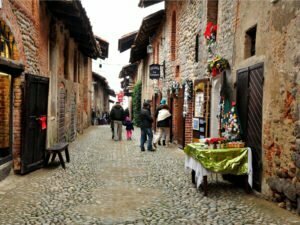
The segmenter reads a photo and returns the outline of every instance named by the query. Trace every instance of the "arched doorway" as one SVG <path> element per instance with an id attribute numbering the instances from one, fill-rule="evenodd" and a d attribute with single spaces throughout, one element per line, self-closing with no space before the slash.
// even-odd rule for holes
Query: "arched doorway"
<path id="1" fill-rule="evenodd" d="M 219 120 L 220 111 L 219 107 L 220 101 L 221 83 L 221 75 L 219 75 L 213 78 L 212 77 L 211 83 L 212 87 L 211 92 L 211 107 L 210 111 L 211 115 L 210 132 L 211 137 L 219 137 Z"/>

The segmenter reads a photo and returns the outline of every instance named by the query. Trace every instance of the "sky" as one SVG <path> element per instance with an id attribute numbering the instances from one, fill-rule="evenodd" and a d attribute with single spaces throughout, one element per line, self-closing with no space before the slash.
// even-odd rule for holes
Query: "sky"
<path id="1" fill-rule="evenodd" d="M 93 71 L 107 78 L 110 86 L 113 89 L 117 92 L 121 91 L 119 74 L 123 66 L 129 64 L 129 59 L 130 49 L 122 53 L 119 53 L 118 48 L 118 39 L 125 34 L 139 30 L 143 18 L 152 13 L 164 8 L 164 4 L 160 3 L 146 8 L 142 8 L 138 7 L 139 0 L 81 0 L 82 4 L 86 11 L 91 23 L 95 35 L 99 36 L 109 42 L 109 55 L 107 59 L 103 60 L 99 59 L 93 62 Z M 98 64 L 103 64 L 101 69 Z"/>

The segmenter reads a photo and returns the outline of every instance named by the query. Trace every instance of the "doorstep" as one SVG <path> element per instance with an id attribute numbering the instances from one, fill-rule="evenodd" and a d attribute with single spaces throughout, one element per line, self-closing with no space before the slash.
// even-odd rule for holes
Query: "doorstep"
<path id="1" fill-rule="evenodd" d="M 10 161 L 5 163 L 1 165 L 0 166 L 0 181 L 4 180 L 10 173 L 10 172 L 12 168 L 12 161 Z"/>

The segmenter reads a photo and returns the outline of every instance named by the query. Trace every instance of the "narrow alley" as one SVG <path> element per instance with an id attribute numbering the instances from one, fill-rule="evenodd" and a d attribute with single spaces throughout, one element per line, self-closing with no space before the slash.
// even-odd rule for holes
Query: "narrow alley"
<path id="1" fill-rule="evenodd" d="M 94 126 L 87 129 L 83 135 L 70 145 L 71 162 L 67 164 L 66 171 L 57 162 L 52 166 L 31 173 L 25 176 L 11 175 L 0 183 L 0 224 L 6 225 L 11 224 L 102 224 L 160 224 L 164 225 L 175 224 L 300 224 L 298 216 L 280 208 L 274 203 L 265 201 L 256 197 L 252 194 L 248 195 L 242 190 L 224 182 L 219 178 L 216 184 L 216 177 L 209 177 L 209 189 L 208 196 L 204 197 L 202 191 L 196 189 L 192 183 L 190 173 L 184 170 L 184 153 L 173 145 L 168 148 L 161 147 L 155 152 L 141 152 L 138 145 L 139 129 L 135 130 L 132 142 L 125 140 L 118 142 L 112 141 L 109 126 Z"/>

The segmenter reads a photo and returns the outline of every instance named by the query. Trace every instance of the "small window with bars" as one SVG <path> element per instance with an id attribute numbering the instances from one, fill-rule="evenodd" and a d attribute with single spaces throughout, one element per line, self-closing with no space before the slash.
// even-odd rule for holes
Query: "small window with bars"
<path id="1" fill-rule="evenodd" d="M 174 61 L 176 58 L 176 28 L 177 30 L 176 25 L 177 27 L 176 22 L 176 14 L 175 10 L 172 14 L 171 32 L 171 61 Z"/>

